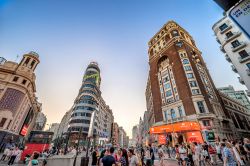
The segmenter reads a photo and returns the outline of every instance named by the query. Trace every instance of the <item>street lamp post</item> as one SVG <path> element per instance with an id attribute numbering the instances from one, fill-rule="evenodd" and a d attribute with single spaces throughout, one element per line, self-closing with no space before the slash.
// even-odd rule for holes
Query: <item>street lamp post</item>
<path id="1" fill-rule="evenodd" d="M 80 128 L 80 132 L 79 132 L 77 145 L 76 150 L 76 155 L 74 161 L 73 166 L 75 166 L 77 157 L 78 156 L 78 152 L 79 144 L 82 132 L 82 128 Z"/>
<path id="2" fill-rule="evenodd" d="M 69 138 L 71 133 L 71 129 L 70 127 L 68 134 L 67 133 L 66 143 L 64 151 L 64 155 L 66 155 L 68 146 Z"/>

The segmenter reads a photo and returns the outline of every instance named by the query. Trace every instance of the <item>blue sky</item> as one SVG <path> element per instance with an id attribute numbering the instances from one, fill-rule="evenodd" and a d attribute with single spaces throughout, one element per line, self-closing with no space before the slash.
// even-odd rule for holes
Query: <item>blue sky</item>
<path id="1" fill-rule="evenodd" d="M 39 53 L 41 62 L 36 70 L 37 78 L 37 94 L 43 105 L 43 112 L 48 116 L 48 123 L 59 122 L 66 111 L 70 109 L 81 85 L 82 77 L 87 65 L 91 61 L 96 61 L 100 64 L 102 81 L 101 88 L 102 94 L 107 104 L 112 108 L 116 121 L 131 135 L 132 126 L 138 123 L 140 117 L 146 109 L 145 92 L 147 77 L 149 68 L 148 64 L 147 43 L 152 36 L 169 20 L 174 20 L 189 32 L 193 37 L 198 47 L 202 52 L 207 65 L 217 87 L 223 86 L 232 85 L 237 89 L 247 89 L 238 83 L 237 76 L 231 69 L 229 64 L 225 59 L 219 48 L 212 30 L 212 25 L 222 17 L 222 11 L 213 0 L 112 0 L 93 0 L 89 1 L 71 0 L 66 1 L 62 0 L 0 0 L 0 56 L 4 57 L 8 60 L 15 60 L 19 61 L 22 55 L 32 50 Z M 16 58 L 18 54 L 20 58 Z"/>

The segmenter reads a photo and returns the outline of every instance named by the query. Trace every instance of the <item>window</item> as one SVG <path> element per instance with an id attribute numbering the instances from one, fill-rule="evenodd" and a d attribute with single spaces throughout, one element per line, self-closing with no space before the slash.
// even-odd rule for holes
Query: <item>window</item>
<path id="1" fill-rule="evenodd" d="M 241 43 L 237 40 L 234 41 L 230 44 L 234 47 L 232 48 L 235 48 L 241 45 Z"/>
<path id="2" fill-rule="evenodd" d="M 26 59 L 24 64 L 27 66 L 30 60 L 30 58 L 28 58 Z"/>
<path id="3" fill-rule="evenodd" d="M 175 95 L 177 96 L 175 97 L 177 102 L 179 99 L 179 95 Z"/>
<path id="4" fill-rule="evenodd" d="M 210 126 L 210 124 L 209 120 L 203 120 L 202 123 L 203 121 L 203 126 Z"/>
<path id="5" fill-rule="evenodd" d="M 224 24 L 223 24 L 218 28 L 222 31 L 225 30 L 228 26 L 225 22 Z"/>
<path id="6" fill-rule="evenodd" d="M 168 120 L 167 115 L 167 111 L 164 111 L 164 114 L 165 120 Z"/>
<path id="7" fill-rule="evenodd" d="M 193 73 L 188 73 L 186 74 L 188 79 L 194 78 Z"/>
<path id="8" fill-rule="evenodd" d="M 229 37 L 233 36 L 233 33 L 230 31 L 225 34 L 227 38 L 231 38 Z"/>
<path id="9" fill-rule="evenodd" d="M 1 122 L 0 123 L 0 127 L 3 127 L 7 119 L 8 118 L 2 118 Z"/>
<path id="10" fill-rule="evenodd" d="M 175 86 L 174 91 L 174 93 L 177 93 L 177 90 Z"/>
<path id="11" fill-rule="evenodd" d="M 170 110 L 171 116 L 171 118 L 174 119 L 176 118 L 176 114 L 174 109 L 172 109 Z"/>
<path id="12" fill-rule="evenodd" d="M 167 75 L 164 79 L 163 77 L 163 81 L 164 83 L 168 81 L 169 81 L 169 77 Z"/>
<path id="13" fill-rule="evenodd" d="M 166 83 L 168 84 L 164 84 L 165 89 L 169 89 L 171 87 L 170 83 Z"/>
<path id="14" fill-rule="evenodd" d="M 25 83 L 28 81 L 24 79 L 22 82 L 23 85 L 27 84 Z"/>
<path id="15" fill-rule="evenodd" d="M 203 102 L 204 101 L 198 101 L 197 104 L 198 108 L 200 112 L 201 113 L 205 113 L 205 108 Z"/>
<path id="16" fill-rule="evenodd" d="M 16 75 L 13 79 L 13 82 L 17 82 L 19 78 L 20 77 L 16 77 Z"/>
<path id="17" fill-rule="evenodd" d="M 189 81 L 190 86 L 193 87 L 197 87 L 197 85 L 196 81 Z"/>
<path id="18" fill-rule="evenodd" d="M 166 91 L 166 97 L 172 96 L 172 92 L 173 91 L 170 90 Z"/>
<path id="19" fill-rule="evenodd" d="M 239 52 L 239 54 L 242 59 L 248 57 L 250 55 L 245 51 L 247 50 L 243 50 Z"/>
<path id="20" fill-rule="evenodd" d="M 30 67 L 32 69 L 36 61 L 34 60 L 33 60 Z"/>
<path id="21" fill-rule="evenodd" d="M 179 115 L 181 118 L 183 115 L 183 111 L 181 106 L 178 107 Z"/>
<path id="22" fill-rule="evenodd" d="M 192 93 L 193 95 L 200 94 L 200 93 L 199 89 L 192 89 Z"/>
<path id="23" fill-rule="evenodd" d="M 184 66 L 184 70 L 187 71 L 191 71 L 191 69 L 192 71 L 191 66 Z"/>
<path id="24" fill-rule="evenodd" d="M 179 36 L 179 35 L 178 31 L 174 30 L 172 32 L 172 37 L 174 37 Z"/>
<path id="25" fill-rule="evenodd" d="M 189 63 L 188 59 L 183 59 L 183 64 L 189 64 Z"/>
<path id="26" fill-rule="evenodd" d="M 249 70 L 250 68 L 250 63 L 247 63 L 246 65 L 248 68 Z"/>

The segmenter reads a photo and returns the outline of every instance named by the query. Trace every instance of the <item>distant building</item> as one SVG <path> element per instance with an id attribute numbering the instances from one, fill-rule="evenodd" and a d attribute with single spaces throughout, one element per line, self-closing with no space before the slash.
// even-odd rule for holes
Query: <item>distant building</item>
<path id="1" fill-rule="evenodd" d="M 47 120 L 47 118 L 45 114 L 41 112 L 39 112 L 36 119 L 35 124 L 34 130 L 43 130 L 46 124 Z"/>
<path id="2" fill-rule="evenodd" d="M 62 137 L 64 133 L 67 133 L 69 122 L 71 116 L 72 110 L 72 109 L 68 111 L 67 111 L 63 117 L 59 125 L 58 134 L 59 137 Z"/>
<path id="3" fill-rule="evenodd" d="M 3 58 L 0 58 L 0 138 L 2 144 L 7 141 L 12 140 L 15 142 L 23 142 L 24 137 L 28 138 L 27 137 L 32 129 L 35 127 L 35 123 L 37 115 L 41 110 L 41 103 L 39 103 L 36 94 L 36 76 L 34 72 L 36 68 L 40 61 L 38 53 L 32 52 L 23 55 L 21 62 L 17 63 L 16 62 L 8 61 Z M 0 149 L 2 146 L 0 144 Z"/>
<path id="4" fill-rule="evenodd" d="M 125 130 L 121 127 L 119 127 L 119 146 L 125 148 L 127 147 L 127 136 Z"/>
<path id="5" fill-rule="evenodd" d="M 230 9 L 232 7 L 241 0 L 213 0 L 225 11 L 226 11 Z"/>
<path id="6" fill-rule="evenodd" d="M 231 118 L 226 120 L 231 122 L 223 125 L 228 125 L 228 131 L 233 131 L 234 133 L 234 137 L 233 137 L 230 135 L 225 136 L 227 137 L 233 140 L 233 139 L 238 138 L 238 139 L 246 137 L 247 139 L 250 135 L 250 116 L 249 111 L 246 106 L 243 105 L 241 101 L 240 103 L 239 100 L 232 98 L 228 95 L 225 94 L 221 92 L 219 92 L 219 94 L 221 98 L 223 103 L 226 110 L 226 115 Z"/>
<path id="7" fill-rule="evenodd" d="M 244 90 L 239 90 L 235 91 L 233 87 L 234 86 L 228 85 L 230 86 L 226 87 L 217 88 L 219 91 L 227 95 L 232 98 L 237 100 L 243 104 L 243 105 L 247 107 L 247 110 L 250 115 L 250 102 Z"/>
<path id="8" fill-rule="evenodd" d="M 117 123 L 115 121 L 112 125 L 112 133 L 111 142 L 114 147 L 117 147 L 119 143 L 119 127 Z"/>
<path id="9" fill-rule="evenodd" d="M 59 123 L 52 123 L 49 129 L 47 130 L 54 133 L 52 140 L 54 140 L 59 137 L 58 136 Z"/>

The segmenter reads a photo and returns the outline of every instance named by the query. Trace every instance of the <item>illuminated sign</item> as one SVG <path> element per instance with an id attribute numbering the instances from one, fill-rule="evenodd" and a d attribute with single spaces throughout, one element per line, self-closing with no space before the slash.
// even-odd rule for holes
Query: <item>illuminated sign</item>
<path id="1" fill-rule="evenodd" d="M 189 122 L 180 122 L 172 124 L 165 125 L 152 127 L 150 129 L 150 133 L 152 134 L 169 133 L 175 132 L 192 131 L 199 131 L 201 130 L 200 126 L 198 122 L 191 122 L 187 121 Z"/>
<path id="2" fill-rule="evenodd" d="M 238 25 L 241 30 L 245 32 L 246 35 L 250 38 L 250 7 L 250 0 L 244 0 L 242 1 L 234 7 L 233 8 L 229 13 L 230 18 Z"/>
<path id="3" fill-rule="evenodd" d="M 28 125 L 24 125 L 20 133 L 20 135 L 25 136 L 26 136 L 28 129 Z"/>

